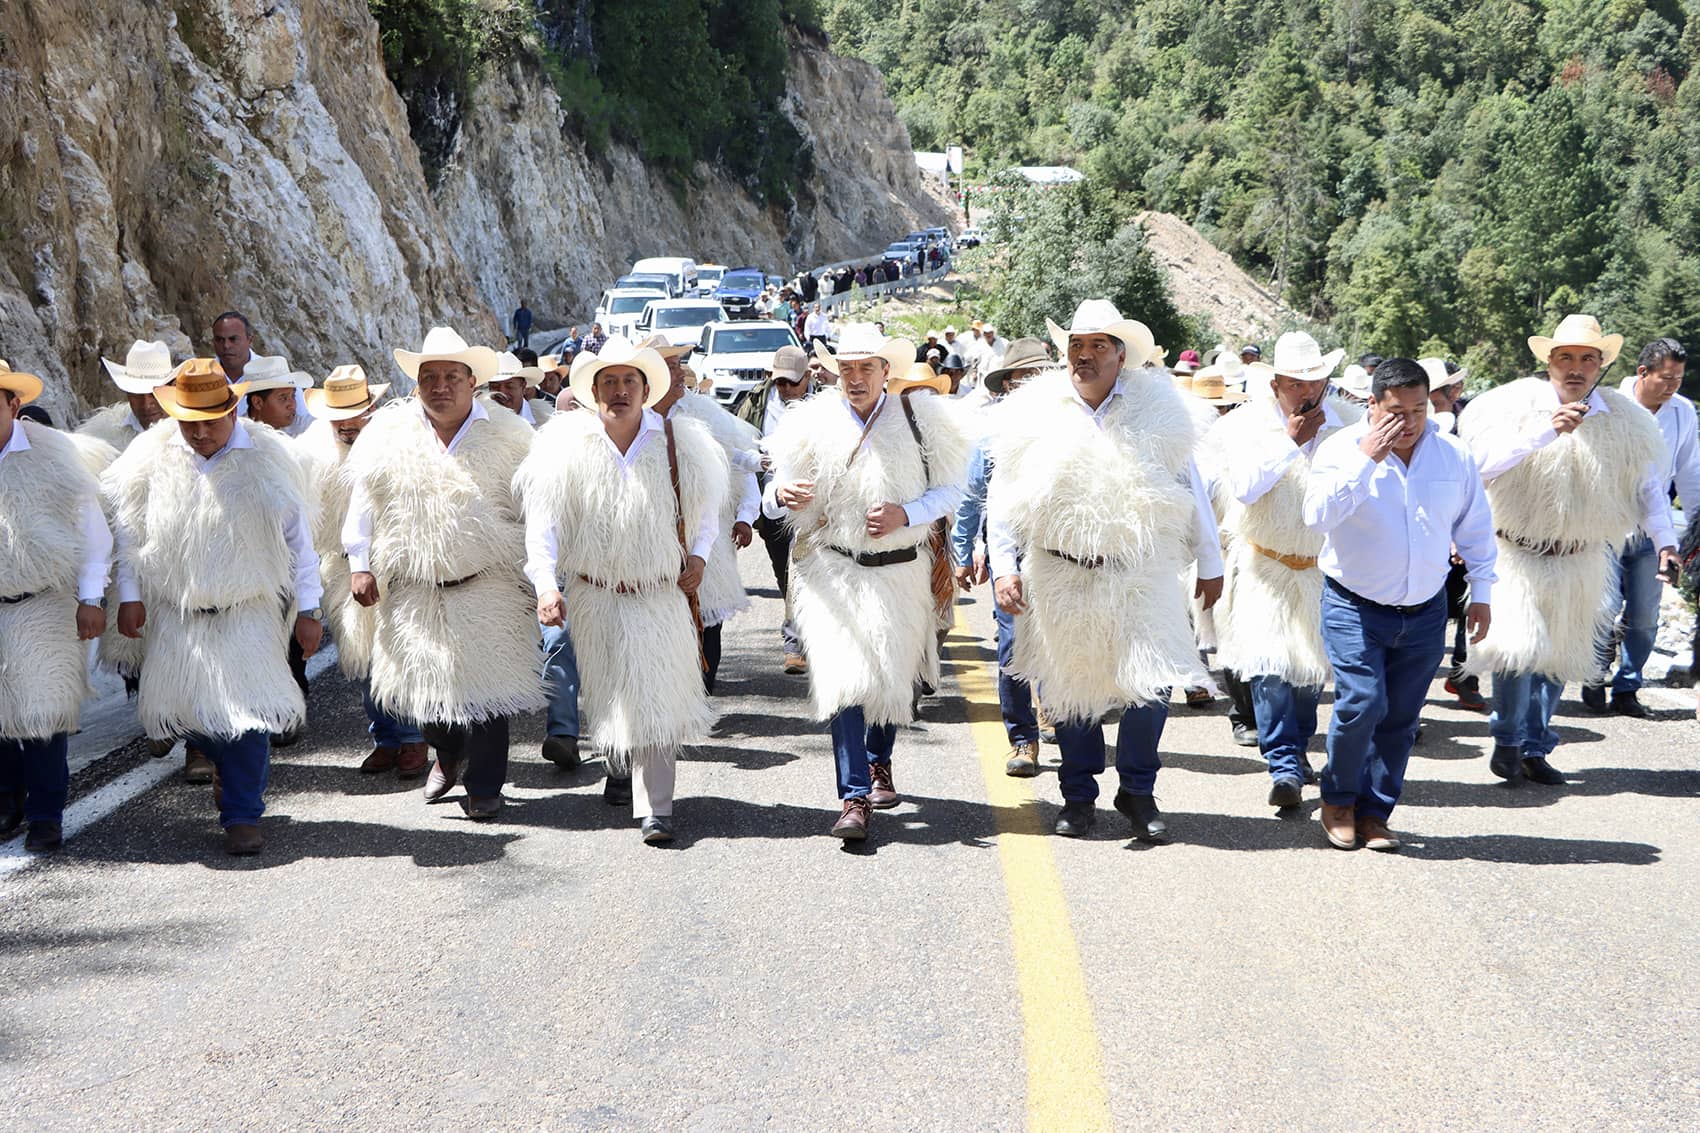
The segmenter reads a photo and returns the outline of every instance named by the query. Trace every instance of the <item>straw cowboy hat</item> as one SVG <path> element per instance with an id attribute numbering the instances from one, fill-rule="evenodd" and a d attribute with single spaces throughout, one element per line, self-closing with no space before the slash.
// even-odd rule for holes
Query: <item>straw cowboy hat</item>
<path id="1" fill-rule="evenodd" d="M 485 346 L 469 346 L 459 333 L 448 327 L 434 327 L 429 330 L 419 351 L 409 351 L 397 348 L 393 353 L 398 366 L 409 379 L 417 381 L 420 364 L 429 361 L 451 361 L 467 365 L 478 382 L 486 382 L 497 372 L 497 354 Z"/>
<path id="2" fill-rule="evenodd" d="M 663 333 L 653 333 L 638 346 L 639 349 L 653 349 L 664 359 L 681 356 L 689 353 L 695 349 L 695 344 L 689 343 L 678 345 L 671 344 Z"/>
<path id="3" fill-rule="evenodd" d="M 362 367 L 354 364 L 338 366 L 328 375 L 322 388 L 310 389 L 304 395 L 310 413 L 316 418 L 334 421 L 347 420 L 359 417 L 373 409 L 389 388 L 389 383 L 370 385 Z"/>
<path id="4" fill-rule="evenodd" d="M 948 376 L 938 373 L 928 363 L 913 363 L 905 377 L 889 376 L 886 383 L 886 393 L 899 396 L 917 389 L 925 389 L 944 396 L 949 396 L 951 384 Z"/>
<path id="5" fill-rule="evenodd" d="M 525 366 L 514 353 L 505 351 L 498 354 L 497 371 L 489 377 L 478 382 L 482 386 L 486 386 L 493 381 L 503 381 L 519 378 L 523 379 L 527 388 L 535 388 L 542 381 L 543 369 L 539 366 Z"/>
<path id="6" fill-rule="evenodd" d="M 1570 314 L 1562 319 L 1552 336 L 1530 336 L 1527 341 L 1539 363 L 1547 364 L 1553 349 L 1566 346 L 1595 348 L 1601 352 L 1602 368 L 1611 364 L 1621 351 L 1624 339 L 1620 334 L 1603 335 L 1599 322 L 1592 315 Z"/>
<path id="7" fill-rule="evenodd" d="M 6 361 L 0 359 L 0 390 L 10 391 L 17 395 L 21 403 L 27 405 L 40 396 L 43 391 L 44 385 L 42 378 L 29 373 L 14 371 Z"/>
<path id="8" fill-rule="evenodd" d="M 156 386 L 169 380 L 173 366 L 167 344 L 162 341 L 135 340 L 131 345 L 122 364 L 102 357 L 102 363 L 119 389 L 126 394 L 151 394 Z"/>
<path id="9" fill-rule="evenodd" d="M 1303 381 L 1323 380 L 1331 376 L 1345 355 L 1343 347 L 1324 354 L 1313 336 L 1301 331 L 1294 331 L 1281 335 L 1276 344 L 1270 362 L 1257 361 L 1247 365 L 1248 372 L 1256 372 L 1267 378 L 1283 376 Z"/>
<path id="10" fill-rule="evenodd" d="M 917 348 L 911 340 L 899 338 L 885 338 L 872 323 L 854 323 L 843 327 L 835 354 L 827 351 L 818 339 L 813 347 L 817 358 L 830 372 L 838 373 L 842 361 L 877 357 L 885 359 L 889 366 L 889 374 L 904 374 L 913 363 Z"/>
<path id="11" fill-rule="evenodd" d="M 1066 359 L 1070 336 L 1102 334 L 1117 338 L 1125 345 L 1127 365 L 1138 367 L 1148 365 L 1158 350 L 1150 330 L 1140 321 L 1123 318 L 1111 302 L 1104 299 L 1087 299 L 1078 306 L 1066 330 L 1047 318 L 1047 328 L 1061 355 Z"/>
<path id="12" fill-rule="evenodd" d="M 181 363 L 172 373 L 170 382 L 154 387 L 154 396 L 166 414 L 180 421 L 202 421 L 215 420 L 234 413 L 249 390 L 246 382 L 230 383 L 217 358 L 192 358 Z"/>
<path id="13" fill-rule="evenodd" d="M 1428 375 L 1430 392 L 1455 384 L 1462 384 L 1468 373 L 1467 368 L 1459 368 L 1451 374 L 1447 373 L 1445 360 L 1437 357 L 1425 357 L 1416 361 Z"/>
<path id="14" fill-rule="evenodd" d="M 1228 388 L 1225 374 L 1221 368 L 1212 366 L 1200 369 L 1188 376 L 1190 380 L 1187 387 L 1193 395 L 1211 405 L 1234 405 L 1250 400 L 1249 395 L 1241 390 Z"/>
<path id="15" fill-rule="evenodd" d="M 243 382 L 248 393 L 264 392 L 288 388 L 304 390 L 311 388 L 313 384 L 311 375 L 303 371 L 291 371 L 285 358 L 278 356 L 254 356 L 244 369 Z"/>
<path id="16" fill-rule="evenodd" d="M 579 405 L 594 410 L 597 404 L 594 392 L 594 378 L 604 369 L 621 366 L 637 369 L 646 377 L 649 386 L 642 407 L 649 408 L 667 394 L 671 385 L 671 377 L 665 362 L 653 348 L 635 346 L 623 336 L 616 335 L 608 338 L 601 351 L 596 353 L 584 352 L 575 357 L 570 370 L 570 388 Z"/>
<path id="17" fill-rule="evenodd" d="M 1021 369 L 1050 367 L 1053 363 L 1049 351 L 1043 341 L 1035 338 L 1022 338 L 1011 341 L 999 366 L 986 374 L 983 380 L 984 387 L 993 395 L 1001 395 L 1005 390 L 1009 376 L 1014 372 Z"/>

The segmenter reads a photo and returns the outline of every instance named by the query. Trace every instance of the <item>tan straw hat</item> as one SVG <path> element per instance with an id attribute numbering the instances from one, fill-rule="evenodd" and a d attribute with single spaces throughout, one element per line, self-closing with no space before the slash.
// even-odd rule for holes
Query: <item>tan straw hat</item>
<path id="1" fill-rule="evenodd" d="M 1249 395 L 1240 390 L 1227 388 L 1226 377 L 1219 367 L 1206 367 L 1191 374 L 1188 389 L 1195 396 L 1209 404 L 1218 405 L 1238 404 L 1249 400 Z"/>
<path id="2" fill-rule="evenodd" d="M 1528 343 L 1537 360 L 1544 365 L 1548 363 L 1552 350 L 1562 346 L 1590 347 L 1601 351 L 1602 367 L 1610 365 L 1620 353 L 1624 339 L 1621 334 L 1603 334 L 1599 322 L 1592 315 L 1570 314 L 1562 319 L 1552 336 L 1529 336 Z"/>
<path id="3" fill-rule="evenodd" d="M 202 421 L 215 420 L 233 413 L 238 407 L 248 388 L 246 383 L 230 384 L 217 358 L 192 358 L 180 364 L 174 371 L 169 382 L 153 388 L 154 396 L 166 414 L 180 421 Z"/>
<path id="4" fill-rule="evenodd" d="M 309 411 L 314 417 L 334 421 L 347 420 L 359 417 L 373 409 L 389 388 L 388 383 L 370 385 L 362 366 L 351 364 L 337 367 L 328 375 L 322 388 L 307 390 L 304 395 Z"/>
<path id="5" fill-rule="evenodd" d="M 950 380 L 948 376 L 937 373 L 928 363 L 912 363 L 907 373 L 904 377 L 888 376 L 885 389 L 888 394 L 900 396 L 912 390 L 925 389 L 941 395 L 948 396 L 950 392 Z"/>
<path id="6" fill-rule="evenodd" d="M 35 375 L 12 370 L 6 361 L 0 359 L 0 390 L 8 390 L 17 395 L 21 403 L 28 404 L 40 396 L 44 387 L 42 379 Z"/>
<path id="7" fill-rule="evenodd" d="M 663 333 L 655 332 L 638 345 L 639 349 L 651 349 L 656 351 L 663 359 L 685 355 L 695 349 L 695 345 L 691 343 L 672 345 Z"/>

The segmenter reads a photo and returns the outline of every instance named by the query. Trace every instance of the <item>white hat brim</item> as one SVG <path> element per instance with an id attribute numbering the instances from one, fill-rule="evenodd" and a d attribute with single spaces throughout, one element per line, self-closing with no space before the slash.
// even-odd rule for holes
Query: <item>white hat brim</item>
<path id="1" fill-rule="evenodd" d="M 815 355 L 827 369 L 836 374 L 840 372 L 839 365 L 841 361 L 880 357 L 888 362 L 888 380 L 892 374 L 906 374 L 908 368 L 914 365 L 916 346 L 911 340 L 897 338 L 887 339 L 879 351 L 872 353 L 850 353 L 835 355 L 826 350 L 824 344 L 817 340 L 814 347 Z"/>
<path id="2" fill-rule="evenodd" d="M 1579 341 L 1561 340 L 1546 336 L 1529 336 L 1528 343 L 1538 362 L 1544 365 L 1548 364 L 1552 350 L 1558 346 L 1591 347 L 1600 350 L 1602 355 L 1602 368 L 1609 365 L 1619 356 L 1625 337 L 1620 334 L 1607 334 L 1597 338 Z"/>
<path id="3" fill-rule="evenodd" d="M 115 385 L 124 393 L 134 395 L 151 394 L 158 385 L 164 384 L 170 380 L 171 370 L 158 374 L 132 374 L 125 365 L 102 357 L 101 361 Z"/>
<path id="4" fill-rule="evenodd" d="M 481 384 L 490 380 L 500 368 L 499 357 L 491 348 L 480 346 L 469 346 L 463 350 L 451 353 L 423 353 L 397 349 L 392 352 L 400 370 L 411 380 L 416 382 L 420 366 L 427 361 L 446 361 L 457 362 L 468 366 L 476 382 Z"/>
<path id="5" fill-rule="evenodd" d="M 652 408 L 671 389 L 671 374 L 665 362 L 657 352 L 650 348 L 639 348 L 631 357 L 624 359 L 603 359 L 594 354 L 582 354 L 574 358 L 569 377 L 569 385 L 579 405 L 595 411 L 598 404 L 594 392 L 594 379 L 603 369 L 620 366 L 637 369 L 645 375 L 649 386 L 642 408 Z"/>
<path id="6" fill-rule="evenodd" d="M 1136 320 L 1122 319 L 1095 330 L 1066 330 L 1047 317 L 1046 321 L 1049 334 L 1066 366 L 1068 358 L 1068 345 L 1071 335 L 1104 334 L 1115 338 L 1123 343 L 1126 350 L 1126 365 L 1136 367 L 1147 366 L 1158 348 L 1148 328 Z"/>

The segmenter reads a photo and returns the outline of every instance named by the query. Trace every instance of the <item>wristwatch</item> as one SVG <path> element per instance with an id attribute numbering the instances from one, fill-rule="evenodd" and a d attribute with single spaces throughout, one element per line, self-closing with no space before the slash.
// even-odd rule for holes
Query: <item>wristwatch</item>
<path id="1" fill-rule="evenodd" d="M 312 620 L 322 622 L 323 620 L 323 613 L 321 608 L 316 607 L 309 610 L 301 611 L 299 616 L 308 618 Z"/>
<path id="2" fill-rule="evenodd" d="M 107 598 L 103 595 L 96 601 L 89 601 L 79 598 L 79 605 L 106 610 L 108 606 Z"/>

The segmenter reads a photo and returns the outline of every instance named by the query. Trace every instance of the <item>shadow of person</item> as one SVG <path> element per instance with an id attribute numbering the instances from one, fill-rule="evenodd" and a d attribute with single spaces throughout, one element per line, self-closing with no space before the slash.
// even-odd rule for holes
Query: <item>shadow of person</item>
<path id="1" fill-rule="evenodd" d="M 213 870 L 272 870 L 307 859 L 408 857 L 419 867 L 437 868 L 479 864 L 499 860 L 520 836 L 497 825 L 475 828 L 409 828 L 389 824 L 340 820 L 298 820 L 285 813 L 268 813 L 259 823 L 266 842 L 261 854 L 235 858 L 222 852 L 222 836 L 212 815 L 183 816 L 156 828 L 156 835 L 144 841 L 83 836 L 75 842 L 75 857 L 85 861 L 168 864 L 199 863 Z"/>
<path id="2" fill-rule="evenodd" d="M 1666 798 L 1700 798 L 1700 770 L 1631 769 L 1627 768 L 1566 768 L 1567 783 L 1556 788 L 1525 782 L 1509 790 L 1504 783 L 1467 783 L 1439 780 L 1409 780 L 1400 804 L 1430 807 L 1492 807 L 1516 809 L 1550 806 L 1568 797 L 1604 797 L 1627 794 Z"/>

